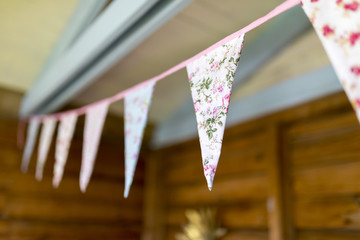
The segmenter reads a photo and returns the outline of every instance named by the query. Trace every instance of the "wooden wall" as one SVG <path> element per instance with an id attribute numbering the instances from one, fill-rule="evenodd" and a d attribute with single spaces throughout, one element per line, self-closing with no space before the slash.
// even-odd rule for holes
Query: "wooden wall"
<path id="1" fill-rule="evenodd" d="M 258 240 L 352 240 L 360 238 L 360 150 L 358 146 L 360 139 L 360 126 L 344 94 L 340 93 L 319 100 L 227 129 L 225 135 L 222 154 L 212 192 L 208 192 L 202 170 L 198 139 L 149 153 L 145 148 L 142 152 L 146 160 L 142 157 L 136 173 L 135 182 L 128 200 L 123 199 L 123 136 L 121 120 L 110 116 L 107 120 L 92 180 L 86 194 L 80 193 L 78 182 L 81 156 L 83 118 L 79 123 L 78 131 L 73 142 L 63 181 L 58 189 L 53 189 L 51 185 L 53 158 L 49 158 L 46 166 L 44 180 L 39 183 L 34 178 L 35 158 L 32 159 L 29 174 L 23 174 L 19 171 L 21 152 L 16 148 L 15 137 L 17 123 L 8 111 L 0 119 L 0 239 L 138 239 L 149 240 L 174 239 L 174 235 L 186 221 L 184 211 L 190 208 L 217 207 L 221 225 L 229 230 L 224 240 Z M 50 156 L 54 154 L 52 148 Z"/>
<path id="2" fill-rule="evenodd" d="M 16 148 L 16 134 L 17 124 L 12 115 L 1 108 L 0 131 L 0 239 L 24 240 L 73 239 L 81 240 L 102 239 L 140 239 L 142 229 L 144 164 L 142 156 L 135 175 L 135 180 L 128 199 L 123 198 L 124 183 L 123 148 L 123 124 L 121 119 L 109 116 L 106 121 L 105 128 L 92 179 L 88 187 L 86 194 L 82 194 L 79 189 L 79 174 L 81 159 L 83 117 L 79 121 L 76 133 L 71 148 L 63 179 L 58 189 L 52 188 L 52 170 L 54 159 L 54 146 L 52 148 L 45 167 L 44 178 L 42 182 L 36 182 L 35 177 L 35 165 L 36 159 L 32 158 L 28 173 L 23 175 L 20 171 L 21 151 Z M 10 98 L 3 96 L 9 92 L 0 91 L 0 101 Z M 1 102 L 4 106 L 12 103 Z"/>
<path id="3" fill-rule="evenodd" d="M 181 231 L 181 227 L 186 221 L 184 213 L 186 209 L 197 209 L 205 207 L 217 207 L 221 224 L 229 233 L 222 239 L 229 240 L 263 240 L 267 239 L 276 240 L 351 240 L 360 239 L 360 126 L 343 92 L 316 101 L 230 128 L 225 131 L 222 154 L 216 175 L 212 192 L 207 191 L 206 181 L 203 175 L 198 139 L 156 151 L 149 164 L 152 170 L 147 170 L 147 182 L 146 191 L 147 202 L 145 211 L 154 217 L 145 218 L 145 226 L 144 239 L 174 239 L 174 233 Z"/>

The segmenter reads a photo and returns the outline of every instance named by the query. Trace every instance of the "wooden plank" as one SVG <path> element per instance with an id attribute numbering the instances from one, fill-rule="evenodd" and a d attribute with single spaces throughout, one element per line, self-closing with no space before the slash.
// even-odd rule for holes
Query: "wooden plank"
<path id="1" fill-rule="evenodd" d="M 269 239 L 269 236 L 267 232 L 265 231 L 250 231 L 245 230 L 241 231 L 234 231 L 230 232 L 223 237 L 222 239 L 225 240 L 265 240 Z"/>
<path id="2" fill-rule="evenodd" d="M 291 235 L 292 229 L 291 222 L 288 218 L 289 215 L 285 214 L 288 210 L 285 195 L 286 187 L 284 182 L 286 181 L 286 174 L 284 173 L 285 169 L 284 166 L 280 146 L 280 134 L 279 129 L 276 123 L 271 123 L 267 129 L 268 141 L 266 154 L 267 154 L 269 159 L 268 164 L 269 189 L 268 204 L 269 219 L 268 223 L 269 227 L 269 240 L 276 240 L 291 239 L 292 233 Z"/>
<path id="3" fill-rule="evenodd" d="M 1 168 L 5 170 L 14 169 L 18 169 L 20 172 L 21 155 L 21 151 L 14 146 L 10 147 L 2 145 L 0 141 L 0 150 L 1 164 Z"/>
<path id="4" fill-rule="evenodd" d="M 328 137 L 340 135 L 347 133 L 355 129 L 359 130 L 360 128 L 354 112 L 346 108 L 343 112 L 329 113 L 321 115 L 315 118 L 308 118 L 307 120 L 294 124 L 287 128 L 287 134 L 290 141 L 297 141 L 299 142 L 304 141 L 308 141 L 321 139 L 325 139 Z"/>
<path id="5" fill-rule="evenodd" d="M 297 240 L 348 240 L 356 240 L 360 239 L 360 232 L 358 231 L 355 232 L 351 231 L 343 232 L 345 231 L 328 231 L 324 230 L 316 231 L 303 230 L 299 230 L 298 232 L 297 230 Z"/>
<path id="6" fill-rule="evenodd" d="M 294 167 L 307 167 L 313 165 L 324 165 L 332 163 L 341 162 L 347 162 L 356 160 L 360 159 L 360 152 L 358 150 L 360 139 L 360 129 L 358 129 L 345 134 L 334 137 L 328 137 L 325 139 L 320 139 L 317 141 L 308 141 L 304 144 L 291 144 L 289 147 L 289 157 Z"/>
<path id="7" fill-rule="evenodd" d="M 360 193 L 360 162 L 348 162 L 350 163 L 337 164 L 325 166 L 316 167 L 307 169 L 302 169 L 294 170 L 293 175 L 293 190 L 295 195 L 300 196 L 305 196 L 343 195 L 356 194 Z"/>
<path id="8" fill-rule="evenodd" d="M 223 237 L 220 239 L 225 240 L 266 240 L 268 239 L 268 235 L 267 231 L 261 230 L 250 230 L 245 229 L 241 230 L 228 230 L 227 234 Z M 182 232 L 181 228 L 179 227 L 177 228 L 172 228 L 167 231 L 167 235 L 166 239 L 169 240 L 176 240 L 175 235 Z"/>
<path id="9" fill-rule="evenodd" d="M 16 146 L 17 142 L 16 136 L 17 138 L 17 131 L 16 133 L 17 127 L 17 121 L 16 121 L 12 119 L 6 119 L 0 118 L 0 131 L 1 129 L 0 142 L 1 144 L 8 147 L 12 146 Z"/>
<path id="10" fill-rule="evenodd" d="M 110 146 L 103 142 L 99 147 L 98 155 L 96 160 L 92 177 L 110 178 L 114 180 L 123 181 L 124 177 L 124 159 L 122 155 L 121 148 L 114 146 Z M 71 146 L 64 172 L 64 178 L 70 176 L 74 177 L 79 175 L 82 156 L 82 139 L 74 139 Z M 20 169 L 22 151 L 13 147 L 2 146 L 0 149 L 0 156 L 4 157 L 3 167 L 9 170 Z M 53 142 L 44 167 L 44 175 L 52 179 L 55 157 L 55 151 L 54 140 Z M 134 177 L 134 181 L 141 184 L 144 180 L 143 172 L 144 170 L 144 155 L 140 155 Z M 29 163 L 29 174 L 33 174 L 35 171 L 37 159 L 37 146 Z"/>
<path id="11" fill-rule="evenodd" d="M 237 176 L 243 173 L 247 174 L 250 172 L 255 172 L 262 171 L 266 169 L 266 165 L 267 157 L 265 153 L 263 148 L 257 146 L 260 145 L 254 145 L 254 147 L 231 152 L 225 152 L 221 155 L 216 175 L 217 178 L 224 176 Z M 169 165 L 164 174 L 165 183 L 168 185 L 179 184 L 184 184 L 194 182 L 199 182 L 203 181 L 204 177 L 202 173 L 203 171 L 201 156 L 195 159 L 185 159 L 175 166 Z"/>
<path id="12" fill-rule="evenodd" d="M 141 239 L 143 240 L 164 239 L 165 234 L 164 215 L 165 213 L 164 208 L 164 204 L 166 200 L 163 190 L 162 179 L 159 178 L 159 174 L 162 156 L 162 152 L 154 152 L 148 160 L 146 167 L 145 178 L 145 184 L 144 199 L 146 199 L 144 202 L 143 220 L 144 224 Z"/>
<path id="13" fill-rule="evenodd" d="M 218 177 L 225 176 L 229 177 L 230 176 L 253 171 L 265 170 L 267 165 L 266 163 L 265 142 L 264 132 L 256 130 L 242 129 L 242 132 L 238 130 L 234 130 L 239 134 L 225 139 L 216 176 Z M 193 182 L 198 182 L 203 181 L 203 174 L 197 174 L 203 172 L 201 161 L 201 155 L 199 147 L 197 143 L 196 146 L 189 146 L 185 149 L 179 150 L 180 154 L 172 154 L 172 152 L 177 150 L 170 150 L 167 155 L 169 156 L 164 163 L 163 171 L 166 183 L 170 185 L 175 184 L 183 184 Z M 233 131 L 229 131 L 232 135 Z M 188 174 L 183 174 L 185 172 Z"/>
<path id="14" fill-rule="evenodd" d="M 240 202 L 233 205 L 229 205 L 221 206 L 216 207 L 219 221 L 223 227 L 234 229 L 239 228 L 267 228 L 267 214 L 266 203 L 265 201 L 253 202 L 248 201 L 246 202 Z M 187 222 L 185 215 L 185 211 L 188 209 L 198 209 L 198 207 L 181 207 L 179 208 L 169 208 L 168 210 L 166 222 L 167 225 L 176 226 L 181 226 Z"/>
<path id="15" fill-rule="evenodd" d="M 135 205 L 128 205 L 115 203 L 87 201 L 86 199 L 81 200 L 72 198 L 70 199 L 60 199 L 48 197 L 28 197 L 22 196 L 20 197 L 6 196 L 4 204 L 1 210 L 2 216 L 8 219 L 32 219 L 43 220 L 82 221 L 118 221 L 122 220 L 127 221 L 140 221 L 142 214 L 142 208 Z"/>
<path id="16" fill-rule="evenodd" d="M 351 197 L 334 198 L 312 199 L 305 198 L 301 198 L 295 201 L 294 206 L 294 216 L 295 224 L 297 228 L 306 229 L 353 229 L 360 230 L 360 210 L 359 206 L 360 202 L 360 198 L 355 196 Z"/>
<path id="17" fill-rule="evenodd" d="M 267 188 L 268 186 L 266 174 L 255 174 L 257 175 L 239 178 L 219 179 L 215 178 L 214 187 L 212 191 L 207 190 L 205 178 L 202 184 L 186 185 L 175 188 L 168 189 L 168 200 L 170 205 L 174 205 L 206 204 L 233 202 L 246 199 L 263 199 L 267 197 Z"/>
<path id="18" fill-rule="evenodd" d="M 124 182 L 116 182 L 99 179 L 94 179 L 91 181 L 85 194 L 81 193 L 79 186 L 79 182 L 78 178 L 69 177 L 65 177 L 62 181 L 58 189 L 54 189 L 52 186 L 52 178 L 45 176 L 41 182 L 36 181 L 34 175 L 24 174 L 17 170 L 4 172 L 0 170 L 0 192 L 4 194 L 17 195 L 31 195 L 52 196 L 56 196 L 60 198 L 75 198 L 88 199 L 107 200 L 107 201 L 111 200 L 119 202 L 127 202 L 133 204 L 141 204 L 143 193 L 142 194 L 143 184 L 133 184 L 130 193 L 129 198 L 125 200 L 122 193 L 124 188 Z"/>
<path id="19" fill-rule="evenodd" d="M 314 163 L 321 164 L 325 164 L 330 162 L 351 161 L 360 157 L 357 143 L 360 138 L 360 127 L 353 112 L 345 112 L 345 113 L 323 117 L 310 121 L 297 124 L 288 128 L 286 137 L 289 142 L 289 156 L 293 165 L 297 166 L 305 166 Z"/>
<path id="20" fill-rule="evenodd" d="M 25 240 L 39 240 L 37 239 L 52 240 L 71 239 L 84 240 L 107 239 L 113 240 L 118 239 L 124 239 L 135 240 L 139 239 L 140 229 L 138 224 L 121 224 L 118 222 L 105 224 L 100 222 L 90 223 L 80 223 L 72 224 L 74 223 L 67 224 L 56 222 L 46 221 L 48 222 L 20 221 L 8 221 L 0 220 L 0 239 Z"/>
<path id="21" fill-rule="evenodd" d="M 122 134 L 119 141 L 114 144 L 109 143 L 119 131 L 108 131 L 112 134 L 103 134 L 98 156 L 90 184 L 85 194 L 81 193 L 79 186 L 79 173 L 81 161 L 81 152 L 83 142 L 81 130 L 80 137 L 76 136 L 73 140 L 68 162 L 65 168 L 64 178 L 57 190 L 52 187 L 52 175 L 54 159 L 54 137 L 45 168 L 43 181 L 39 182 L 35 181 L 36 148 L 33 155 L 28 173 L 23 175 L 20 171 L 20 165 L 22 153 L 16 146 L 16 139 L 17 121 L 0 117 L 0 129 L 2 133 L 0 137 L 0 210 L 1 214 L 0 225 L 0 239 L 25 240 L 36 240 L 41 239 L 46 240 L 75 239 L 80 240 L 111 239 L 140 239 L 143 209 L 143 184 L 144 162 L 142 157 L 135 175 L 135 180 L 128 199 L 123 199 L 124 181 L 124 173 Z"/>

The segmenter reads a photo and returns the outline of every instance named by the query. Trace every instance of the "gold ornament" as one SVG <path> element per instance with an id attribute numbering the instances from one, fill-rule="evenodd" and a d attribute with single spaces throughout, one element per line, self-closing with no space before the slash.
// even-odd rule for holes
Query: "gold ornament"
<path id="1" fill-rule="evenodd" d="M 219 228 L 218 224 L 216 220 L 216 210 L 207 208 L 209 209 L 203 209 L 198 211 L 196 210 L 186 210 L 185 214 L 189 222 L 189 223 L 183 226 L 183 233 L 179 233 L 174 236 L 178 240 L 216 240 L 225 235 L 227 231 L 223 228 Z"/>

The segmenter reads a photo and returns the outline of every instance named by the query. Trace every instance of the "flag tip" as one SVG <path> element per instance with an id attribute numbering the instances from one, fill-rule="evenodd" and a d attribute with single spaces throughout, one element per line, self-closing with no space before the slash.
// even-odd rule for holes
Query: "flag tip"
<path id="1" fill-rule="evenodd" d="M 207 184 L 209 191 L 212 191 L 213 186 L 213 182 L 214 176 L 210 176 L 212 177 L 206 177 Z"/>
<path id="2" fill-rule="evenodd" d="M 42 173 L 38 172 L 36 172 L 35 176 L 36 180 L 40 182 L 42 179 Z"/>
<path id="3" fill-rule="evenodd" d="M 23 166 L 22 165 L 20 169 L 21 171 L 21 172 L 25 174 L 26 172 L 27 174 L 27 167 Z"/>
<path id="4" fill-rule="evenodd" d="M 86 191 L 87 186 L 84 184 L 80 184 L 80 189 L 82 193 L 85 193 Z"/>
<path id="5" fill-rule="evenodd" d="M 129 190 L 129 187 L 125 187 L 124 192 L 124 198 L 128 198 L 129 192 L 130 188 Z"/>
<path id="6" fill-rule="evenodd" d="M 53 178 L 52 186 L 53 184 L 53 188 L 57 189 L 59 185 L 59 182 L 54 179 Z"/>

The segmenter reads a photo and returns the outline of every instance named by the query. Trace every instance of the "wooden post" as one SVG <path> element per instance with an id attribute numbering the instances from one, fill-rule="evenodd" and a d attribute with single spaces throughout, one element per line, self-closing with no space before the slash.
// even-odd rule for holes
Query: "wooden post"
<path id="1" fill-rule="evenodd" d="M 276 122 L 274 122 L 268 125 L 268 151 L 269 161 L 268 165 L 269 187 L 269 195 L 267 205 L 269 220 L 269 240 L 293 240 L 293 232 L 292 219 L 290 213 L 292 211 L 289 199 L 286 195 L 291 195 L 290 188 L 286 186 L 290 183 L 289 178 L 287 176 L 289 170 L 286 166 L 281 149 L 285 146 L 281 146 L 282 142 L 280 134 L 279 128 Z"/>
<path id="2" fill-rule="evenodd" d="M 159 170 L 159 165 L 161 161 L 161 153 L 157 152 L 152 152 L 149 158 L 148 157 L 145 166 L 145 178 L 144 211 L 144 219 L 143 217 L 144 225 L 142 237 L 142 240 L 162 240 L 164 235 L 163 212 L 163 206 L 161 193 L 162 185 L 158 176 Z"/>

